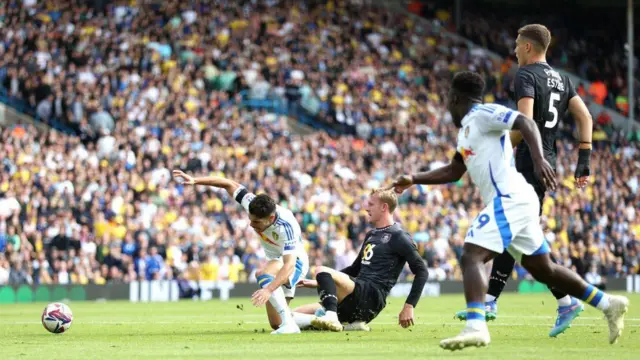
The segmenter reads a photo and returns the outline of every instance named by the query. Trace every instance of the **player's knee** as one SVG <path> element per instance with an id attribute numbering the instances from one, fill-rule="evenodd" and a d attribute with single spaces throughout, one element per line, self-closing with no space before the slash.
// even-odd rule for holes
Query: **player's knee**
<path id="1" fill-rule="evenodd" d="M 323 266 L 318 266 L 317 268 L 316 266 L 314 273 L 314 277 L 317 277 L 317 275 L 324 272 L 328 272 L 327 267 Z"/>
<path id="2" fill-rule="evenodd" d="M 468 268 L 478 263 L 481 263 L 482 261 L 475 253 L 471 252 L 464 252 L 461 257 L 460 264 L 462 269 Z"/>
<path id="3" fill-rule="evenodd" d="M 263 270 L 265 269 L 259 269 L 261 270 L 257 270 L 255 274 L 256 278 L 260 277 L 266 274 L 267 273 Z"/>

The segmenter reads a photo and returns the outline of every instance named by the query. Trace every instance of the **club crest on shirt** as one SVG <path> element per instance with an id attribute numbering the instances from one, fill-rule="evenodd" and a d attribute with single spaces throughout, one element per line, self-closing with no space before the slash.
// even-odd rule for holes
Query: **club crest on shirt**
<path id="1" fill-rule="evenodd" d="M 277 233 L 276 232 L 272 232 L 272 236 L 275 241 L 278 241 L 279 239 L 279 237 Z"/>
<path id="2" fill-rule="evenodd" d="M 468 137 L 470 132 L 470 128 L 468 125 L 466 128 L 465 126 L 465 130 L 464 134 L 467 139 Z"/>
<path id="3" fill-rule="evenodd" d="M 474 156 L 475 154 L 475 152 L 471 149 L 460 146 L 458 147 L 458 151 L 462 156 L 464 161 L 466 162 L 470 156 Z"/>
<path id="4" fill-rule="evenodd" d="M 266 235 L 262 233 L 258 233 L 262 240 L 267 243 L 272 244 L 272 245 L 277 246 L 277 243 L 274 242 L 269 239 Z"/>
<path id="5" fill-rule="evenodd" d="M 388 243 L 390 241 L 391 235 L 392 234 L 384 234 L 381 239 L 381 242 L 384 243 Z"/>

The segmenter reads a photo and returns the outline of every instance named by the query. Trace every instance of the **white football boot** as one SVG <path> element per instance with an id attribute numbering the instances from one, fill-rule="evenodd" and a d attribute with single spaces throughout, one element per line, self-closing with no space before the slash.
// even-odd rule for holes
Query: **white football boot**
<path id="1" fill-rule="evenodd" d="M 322 316 L 314 318 L 311 323 L 316 329 L 333 331 L 334 332 L 339 332 L 343 330 L 343 326 L 339 320 L 336 312 L 328 311 Z"/>
<path id="2" fill-rule="evenodd" d="M 466 347 L 482 347 L 487 346 L 490 342 L 490 336 L 488 328 L 480 329 L 476 329 L 469 327 L 465 327 L 460 334 L 454 337 L 442 340 L 440 343 L 441 348 L 454 351 L 463 349 Z"/>
<path id="3" fill-rule="evenodd" d="M 622 333 L 624 326 L 624 316 L 628 310 L 629 302 L 628 298 L 623 296 L 611 295 L 609 297 L 609 306 L 607 310 L 603 311 L 608 321 L 609 331 L 609 340 L 610 344 L 615 344 Z"/>

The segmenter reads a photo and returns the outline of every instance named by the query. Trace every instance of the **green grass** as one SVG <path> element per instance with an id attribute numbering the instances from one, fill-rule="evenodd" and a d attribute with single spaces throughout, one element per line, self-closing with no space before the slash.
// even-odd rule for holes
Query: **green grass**
<path id="1" fill-rule="evenodd" d="M 438 344 L 442 338 L 456 335 L 464 324 L 453 319 L 453 314 L 464 306 L 463 295 L 422 298 L 416 312 L 416 324 L 410 331 L 397 326 L 397 316 L 403 303 L 402 299 L 392 298 L 384 312 L 371 324 L 372 332 L 330 333 L 311 332 L 290 336 L 271 336 L 264 310 L 252 307 L 248 299 L 234 299 L 227 301 L 133 304 L 126 302 L 90 302 L 69 304 L 74 312 L 74 322 L 69 332 L 58 335 L 48 333 L 39 322 L 44 303 L 0 306 L 0 359 L 213 359 L 345 359 L 357 358 L 412 359 L 447 358 L 486 359 L 578 359 L 592 358 L 637 359 L 640 353 L 640 304 L 640 296 L 632 295 L 624 333 L 617 345 L 609 345 L 607 325 L 600 312 L 589 307 L 567 332 L 556 339 L 549 338 L 547 334 L 555 318 L 555 302 L 549 294 L 535 295 L 514 295 L 501 297 L 498 320 L 489 324 L 493 340 L 489 347 L 453 353 L 439 349 Z M 294 306 L 315 300 L 308 298 L 294 300 Z"/>

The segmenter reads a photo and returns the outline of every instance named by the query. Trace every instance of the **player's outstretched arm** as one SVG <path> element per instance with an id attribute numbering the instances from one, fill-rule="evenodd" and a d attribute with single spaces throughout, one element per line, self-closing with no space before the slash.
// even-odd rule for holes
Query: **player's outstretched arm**
<path id="1" fill-rule="evenodd" d="M 403 175 L 397 178 L 389 188 L 393 188 L 397 193 L 401 193 L 411 186 L 416 184 L 431 185 L 451 183 L 459 180 L 467 170 L 461 154 L 456 152 L 451 162 L 447 165 L 431 171 L 418 173 L 410 175 Z"/>
<path id="2" fill-rule="evenodd" d="M 541 136 L 536 124 L 532 119 L 528 118 L 521 114 L 519 114 L 513 122 L 512 128 L 520 131 L 524 140 L 527 144 L 530 150 L 536 173 L 544 183 L 548 189 L 554 190 L 556 186 L 556 182 L 555 173 L 549 163 L 545 159 L 543 155 L 542 148 Z"/>
<path id="3" fill-rule="evenodd" d="M 212 186 L 218 188 L 224 189 L 228 192 L 230 196 L 233 196 L 236 190 L 242 186 L 240 184 L 232 180 L 217 176 L 198 177 L 194 177 L 187 174 L 180 170 L 173 170 L 173 174 L 174 178 L 178 179 L 182 179 L 183 183 L 187 185 L 197 185 Z"/>
<path id="4" fill-rule="evenodd" d="M 578 162 L 574 173 L 578 187 L 582 188 L 586 185 L 590 174 L 590 160 L 592 145 L 592 132 L 593 122 L 592 117 L 587 107 L 582 100 L 579 95 L 574 95 L 569 101 L 569 110 L 576 122 L 578 128 L 579 144 L 579 149 Z"/>

